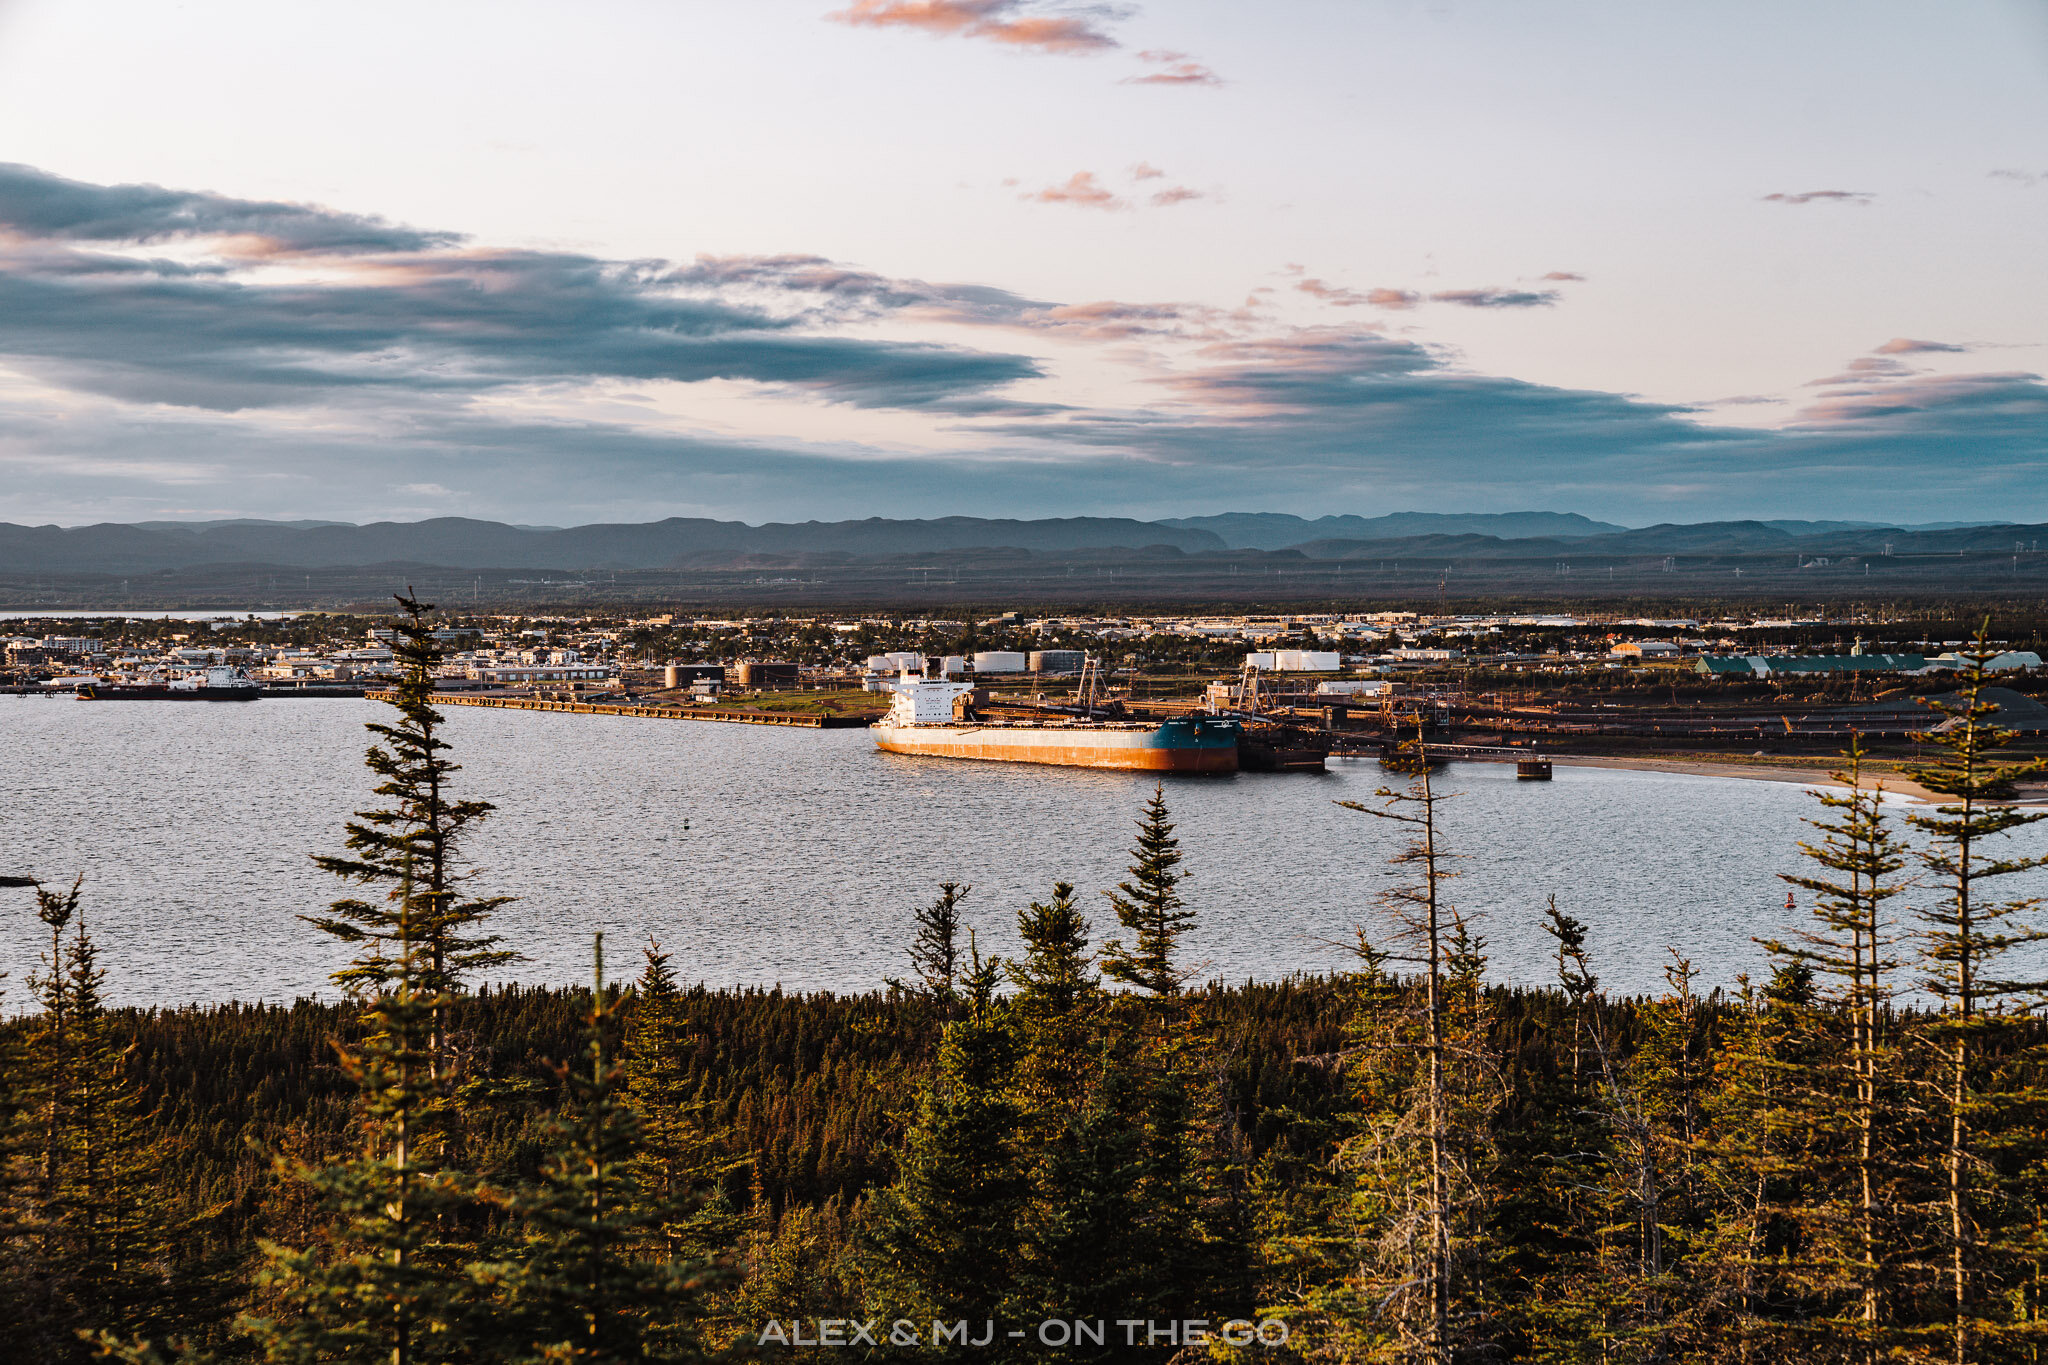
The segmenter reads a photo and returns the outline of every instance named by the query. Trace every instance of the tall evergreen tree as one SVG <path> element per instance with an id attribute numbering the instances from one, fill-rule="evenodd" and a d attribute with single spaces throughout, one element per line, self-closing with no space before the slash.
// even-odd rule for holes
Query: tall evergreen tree
<path id="1" fill-rule="evenodd" d="M 915 911 L 916 927 L 908 953 L 915 980 L 907 988 L 921 993 L 936 1006 L 942 1017 L 950 1017 L 958 1001 L 962 963 L 960 937 L 966 928 L 960 906 L 972 886 L 949 881 L 941 883 L 938 900 Z M 892 979 L 889 984 L 902 989 L 906 984 Z"/>
<path id="2" fill-rule="evenodd" d="M 1352 1218 L 1360 1242 L 1350 1299 L 1381 1308 L 1339 1323 L 1375 1353 L 1443 1365 L 1483 1346 L 1490 1330 L 1485 1292 L 1478 1273 L 1487 1250 L 1481 1235 L 1487 1212 L 1492 1119 L 1500 1098 L 1483 981 L 1485 946 L 1445 894 L 1454 872 L 1436 829 L 1440 803 L 1419 736 L 1412 746 L 1415 779 L 1406 790 L 1378 789 L 1379 806 L 1340 801 L 1345 808 L 1393 822 L 1408 834 L 1404 846 L 1388 861 L 1397 868 L 1415 868 L 1415 878 L 1381 894 L 1396 926 L 1395 951 L 1374 958 L 1418 967 L 1413 1003 L 1374 1019 L 1363 1066 L 1356 1066 L 1362 1127 L 1344 1145 L 1340 1156 L 1352 1179 Z"/>
<path id="3" fill-rule="evenodd" d="M 478 1353 L 509 1362 L 557 1365 L 696 1359 L 692 1328 L 702 1274 L 663 1256 L 644 1258 L 635 1252 L 683 1211 L 648 1198 L 635 1176 L 642 1150 L 640 1120 L 625 1094 L 625 1072 L 607 1053 L 607 1037 L 619 1007 L 606 991 L 600 933 L 596 938 L 592 1005 L 585 1022 L 583 1064 L 563 1070 L 567 1104 L 542 1129 L 546 1153 L 539 1179 L 529 1187 L 492 1193 L 492 1200 L 509 1215 L 518 1235 L 502 1261 L 478 1266 L 471 1272 L 495 1290 L 486 1350 Z"/>
<path id="4" fill-rule="evenodd" d="M 141 1110 L 135 1082 L 127 1073 L 132 1037 L 108 1010 L 103 993 L 105 974 L 81 904 L 66 957 L 66 985 L 73 1041 L 62 1206 L 67 1246 L 64 1258 L 73 1298 L 88 1306 L 92 1325 L 123 1338 L 171 1332 L 196 1325 L 221 1296 L 175 1282 L 179 1242 L 194 1231 L 201 1217 L 177 1212 L 177 1195 L 166 1179 L 164 1144 Z"/>
<path id="5" fill-rule="evenodd" d="M 25 1230 L 32 1252 L 23 1311 L 30 1324 L 54 1343 L 66 1329 L 72 1311 L 64 1269 L 71 1179 L 70 1163 L 79 1063 L 70 974 L 66 969 L 65 934 L 79 911 L 82 876 L 65 891 L 36 888 L 37 916 L 50 935 L 37 972 L 32 972 L 27 983 L 41 1008 L 29 1037 L 30 1060 L 25 1079 L 31 1131 L 32 1200 Z"/>
<path id="6" fill-rule="evenodd" d="M 1813 1224 L 1805 1215 L 1813 1193 L 1811 1107 L 1802 1097 L 1803 1076 L 1815 1038 L 1809 1025 L 1814 1007 L 1813 973 L 1802 961 L 1779 961 L 1768 983 L 1758 988 L 1744 975 L 1721 1014 L 1698 1154 L 1700 1178 L 1708 1198 L 1691 1273 L 1697 1293 L 1695 1331 L 1687 1346 L 1719 1347 L 1722 1358 L 1753 1362 L 1787 1350 L 1796 1358 L 1836 1359 L 1844 1343 L 1815 1321 L 1837 1305 L 1816 1293 L 1804 1241 Z"/>
<path id="7" fill-rule="evenodd" d="M 1790 1006 L 1796 1029 L 1781 1093 L 1807 1129 L 1806 1189 L 1797 1209 L 1801 1253 L 1792 1284 L 1819 1301 L 1811 1330 L 1851 1343 L 1868 1362 L 1907 1344 L 1894 1321 L 1909 1235 L 1896 1216 L 1916 1195 L 1906 1187 L 1905 1100 L 1892 1007 L 1897 938 L 1887 904 L 1905 890 L 1897 877 L 1908 858 L 1889 821 L 1878 789 L 1866 784 L 1861 743 L 1852 741 L 1845 770 L 1833 775 L 1848 786 L 1846 792 L 1815 791 L 1824 816 L 1807 821 L 1822 837 L 1799 845 L 1816 870 L 1783 878 L 1812 894 L 1813 927 L 1763 945 L 1780 964 L 1795 964 L 1809 973 L 1814 988 Z"/>
<path id="8" fill-rule="evenodd" d="M 1918 907 L 1920 984 L 1940 1005 L 1926 1033 L 1940 1057 L 1940 1117 L 1945 1128 L 1941 1156 L 1947 1352 L 1956 1365 L 2037 1351 L 2044 1342 L 2040 1304 L 2015 1304 L 2012 1293 L 2028 1281 L 2037 1247 L 2030 1244 L 2016 1183 L 2037 1169 L 2042 1152 L 2025 1153 L 2018 1142 L 2030 1127 L 2038 1133 L 2042 1095 L 2012 1052 L 2026 1046 L 2025 1022 L 2048 988 L 2048 982 L 2004 976 L 2003 963 L 2013 951 L 2048 939 L 2038 920 L 2040 898 L 1997 899 L 1984 884 L 2048 864 L 2048 857 L 2009 854 L 2000 837 L 2048 819 L 2048 813 L 2010 806 L 2017 779 L 2048 770 L 2048 760 L 2000 764 L 1994 756 L 2015 737 L 1991 721 L 1998 708 L 1984 696 L 1991 651 L 1980 631 L 1956 700 L 1925 703 L 1946 719 L 1928 738 L 1945 751 L 1941 760 L 1910 773 L 1927 789 L 1946 799 L 1931 812 L 1910 814 L 1907 823 L 1929 839 L 1918 860 L 1941 898 Z"/>
<path id="9" fill-rule="evenodd" d="M 1025 947 L 1024 955 L 1009 965 L 1008 973 L 1018 992 L 1011 1000 L 1021 1044 L 1023 1078 L 1030 1115 L 1050 1124 L 1086 1104 L 1089 1075 L 1094 1065 L 1092 1024 L 1100 1004 L 1101 988 L 1088 951 L 1090 924 L 1074 902 L 1074 886 L 1060 881 L 1047 902 L 1033 902 L 1019 914 L 1019 931 Z"/>
<path id="10" fill-rule="evenodd" d="M 792 1338 L 805 1333 L 790 1331 L 790 1324 L 815 1324 L 821 1320 L 858 1318 L 861 1314 L 856 1287 L 860 1269 L 849 1247 L 846 1225 L 834 1198 L 819 1208 L 790 1202 L 777 1219 L 764 1195 L 755 1201 L 749 1230 L 744 1238 L 746 1276 L 734 1295 L 729 1335 L 738 1351 Z M 847 1353 L 838 1347 L 777 1352 L 768 1358 L 840 1359 Z M 780 1332 L 769 1331 L 772 1322 Z"/>
<path id="11" fill-rule="evenodd" d="M 335 978 L 349 988 L 381 988 L 406 975 L 416 996 L 431 1002 L 430 1077 L 448 1088 L 456 1068 L 448 1015 L 455 998 L 474 972 L 515 959 L 485 924 L 510 897 L 472 895 L 462 850 L 469 832 L 495 809 L 489 801 L 456 799 L 449 790 L 460 765 L 449 758 L 440 715 L 431 704 L 436 669 L 444 656 L 427 619 L 434 608 L 408 592 L 395 597 L 401 608 L 394 653 L 401 670 L 390 699 L 400 716 L 395 724 L 370 723 L 365 726 L 379 740 L 367 750 L 366 765 L 382 780 L 374 792 L 391 800 L 384 808 L 359 811 L 346 825 L 346 855 L 314 855 L 315 864 L 338 877 L 385 892 L 381 903 L 351 897 L 334 902 L 326 915 L 305 917 L 321 930 L 365 950 Z"/>
<path id="12" fill-rule="evenodd" d="M 359 1089 L 363 1131 L 361 1152 L 351 1159 L 322 1167 L 282 1162 L 282 1174 L 306 1187 L 332 1221 L 323 1242 L 299 1250 L 265 1243 L 265 1266 L 257 1278 L 275 1309 L 243 1319 L 243 1330 L 269 1365 L 309 1365 L 338 1360 L 384 1360 L 399 1365 L 475 1359 L 477 1342 L 496 1339 L 489 1292 L 471 1271 L 472 1251 L 461 1222 L 477 1205 L 475 1181 L 442 1161 L 449 1102 L 432 1075 L 436 1010 L 446 996 L 422 984 L 445 980 L 428 944 L 413 935 L 411 913 L 426 904 L 403 881 L 394 899 L 388 946 L 396 951 L 363 1018 L 367 1036 L 356 1047 L 340 1049 L 342 1068 Z"/>
<path id="13" fill-rule="evenodd" d="M 21 1325 L 19 1317 L 27 1301 L 26 1269 L 22 1259 L 24 1124 L 24 1066 L 15 1030 L 0 1029 L 0 1333 L 17 1334 Z M 4 986 L 10 973 L 0 972 L 0 1006 L 5 1002 Z"/>
<path id="14" fill-rule="evenodd" d="M 1179 867 L 1183 857 L 1164 796 L 1163 783 L 1158 785 L 1141 818 L 1128 879 L 1105 893 L 1129 939 L 1128 947 L 1122 938 L 1107 941 L 1100 952 L 1106 976 L 1159 998 L 1178 995 L 1193 972 L 1179 958 L 1180 939 L 1194 927 L 1196 913 L 1187 907 L 1178 889 L 1187 876 Z"/>
<path id="15" fill-rule="evenodd" d="M 1128 1048 L 1111 1048 L 1091 1086 L 1037 1150 L 1030 1197 L 1019 1222 L 1016 1310 L 1021 1321 L 1060 1319 L 1107 1322 L 1149 1316 L 1149 1307 L 1162 1299 L 1158 1285 L 1170 1272 L 1151 1254 L 1158 1248 L 1146 1225 L 1156 1211 L 1147 1200 L 1148 1159 L 1142 1095 Z M 1069 1353 L 1074 1359 L 1127 1359 L 1134 1353 L 1113 1338 L 1091 1356 L 1084 1342 Z"/>
<path id="16" fill-rule="evenodd" d="M 624 1060 L 628 1101 L 639 1117 L 640 1137 L 632 1172 L 646 1202 L 663 1213 L 650 1230 L 650 1249 L 666 1261 L 697 1261 L 727 1252 L 740 1229 L 724 1185 L 739 1164 L 723 1153 L 722 1135 L 708 1130 L 705 1119 L 709 1106 L 697 1100 L 677 1052 L 683 1045 L 683 998 L 665 952 L 652 939 L 643 951 L 644 965 L 627 1009 Z"/>
<path id="17" fill-rule="evenodd" d="M 1013 1095 L 1016 1044 L 1007 1005 L 994 997 L 999 963 L 979 958 L 969 945 L 973 964 L 966 976 L 966 1017 L 947 1025 L 937 1060 L 900 1154 L 896 1181 L 871 1201 L 865 1236 L 873 1312 L 926 1324 L 967 1322 L 978 1338 L 985 1324 L 1002 1316 L 1014 1293 L 1018 1226 L 1030 1188 L 1018 1141 L 1022 1115 Z"/>

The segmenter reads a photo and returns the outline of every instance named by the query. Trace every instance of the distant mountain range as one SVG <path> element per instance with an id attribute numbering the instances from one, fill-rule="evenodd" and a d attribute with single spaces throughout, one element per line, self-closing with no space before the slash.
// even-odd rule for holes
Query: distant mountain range
<path id="1" fill-rule="evenodd" d="M 1287 514 L 1241 513 L 1161 520 L 1156 525 L 1213 532 L 1231 549 L 1281 550 L 1321 541 L 1382 541 L 1416 536 L 1477 534 L 1509 539 L 1536 537 L 1578 537 L 1625 531 L 1624 527 L 1572 514 L 1533 512 L 1497 514 L 1438 514 L 1410 512 L 1365 518 L 1353 515 L 1327 516 L 1311 520 Z"/>
<path id="2" fill-rule="evenodd" d="M 679 569 L 972 554 L 1035 557 L 1134 555 L 1147 557 L 1262 552 L 1334 560 L 1428 556 L 1450 559 L 1535 559 L 1544 557 L 1799 554 L 1809 555 L 2001 553 L 2048 538 L 2048 528 L 2013 524 L 1938 523 L 1902 527 L 1843 521 L 1730 521 L 1627 528 L 1573 514 L 1524 512 L 1497 514 L 1400 513 L 1370 518 L 1247 513 L 1148 521 L 1120 518 L 868 520 L 764 524 L 678 518 L 649 523 L 597 524 L 567 528 L 525 527 L 461 518 L 363 525 L 309 520 L 113 523 L 77 527 L 0 525 L 0 570 L 31 573 L 135 574 L 212 565 L 270 566 L 301 569 L 411 564 L 463 569 Z"/>

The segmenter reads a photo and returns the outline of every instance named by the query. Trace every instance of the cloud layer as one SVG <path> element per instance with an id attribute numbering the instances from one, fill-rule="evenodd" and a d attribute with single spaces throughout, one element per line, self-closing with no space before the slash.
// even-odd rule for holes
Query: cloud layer
<path id="1" fill-rule="evenodd" d="M 656 261 L 616 262 L 571 253 L 487 250 L 448 233 L 423 233 L 305 206 L 256 203 L 141 186 L 94 187 L 11 165 L 0 172 L 0 306 L 0 355 L 55 384 L 130 401 L 230 410 L 309 402 L 353 392 L 473 393 L 506 386 L 599 379 L 698 381 L 723 378 L 795 387 L 827 399 L 867 407 L 920 406 L 975 394 L 1040 372 L 1030 359 L 920 343 L 819 335 L 762 309 L 693 292 L 688 275 Z M 186 258 L 140 254 L 135 248 L 172 248 Z"/>
<path id="2" fill-rule="evenodd" d="M 2024 369 L 1967 373 L 1964 343 L 1896 336 L 1801 390 L 1795 416 L 1782 428 L 1713 425 L 1690 407 L 1482 373 L 1373 312 L 1332 314 L 1343 326 L 1290 322 L 1313 304 L 1407 314 L 1430 305 L 1544 315 L 1558 291 L 1515 287 L 1351 290 L 1291 269 L 1296 289 L 1229 308 L 1185 301 L 1039 299 L 983 282 L 925 282 L 801 253 L 623 261 L 561 251 L 512 251 L 358 214 L 147 186 L 95 186 L 13 165 L 0 176 L 0 518 L 85 520 L 184 515 L 407 517 L 453 512 L 521 521 L 701 514 L 748 517 L 1108 512 L 1159 516 L 1209 507 L 1565 507 L 1624 521 L 1762 514 L 1977 516 L 2040 492 L 2048 478 L 2048 384 Z M 766 407 L 721 431 L 681 416 L 716 380 L 741 385 Z M 780 427 L 778 414 L 821 411 L 863 412 L 860 440 L 816 419 Z M 1178 192 L 1143 163 L 1129 171 L 1133 194 Z M 1124 198 L 1086 172 L 1059 189 Z"/>

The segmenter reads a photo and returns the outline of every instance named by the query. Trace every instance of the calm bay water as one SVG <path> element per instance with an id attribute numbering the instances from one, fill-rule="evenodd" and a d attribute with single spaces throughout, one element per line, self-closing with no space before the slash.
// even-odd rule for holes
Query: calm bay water
<path id="1" fill-rule="evenodd" d="M 1120 880 L 1148 777 L 883 755 L 865 734 L 451 707 L 446 712 L 464 791 L 501 806 L 472 844 L 478 891 L 518 895 L 498 926 L 527 959 L 503 976 L 538 983 L 585 979 L 592 931 L 602 929 L 616 970 L 633 970 L 633 947 L 656 935 L 686 978 L 712 984 L 867 990 L 902 972 L 910 911 L 947 878 L 973 883 L 968 908 L 984 951 L 1011 952 L 1016 909 L 1066 879 L 1081 887 L 1100 941 L 1115 922 L 1096 892 Z M 372 800 L 362 724 L 389 708 L 350 700 L 268 700 L 246 705 L 99 704 L 0 696 L 0 871 L 58 880 L 82 872 L 115 999 L 160 1004 L 334 993 L 326 977 L 347 955 L 297 919 L 339 894 L 306 855 L 339 850 L 342 820 Z M 1751 937 L 1783 928 L 1786 872 L 1816 803 L 1795 784 L 1560 767 L 1552 784 L 1517 783 L 1509 765 L 1469 764 L 1446 769 L 1446 844 L 1462 856 L 1452 899 L 1480 919 L 1498 980 L 1548 981 L 1549 941 L 1538 928 L 1548 896 L 1591 926 L 1596 968 L 1615 989 L 1650 989 L 1675 945 L 1719 985 L 1760 963 Z M 1353 924 L 1384 925 L 1376 903 L 1401 831 L 1332 803 L 1367 799 L 1387 778 L 1372 761 L 1332 761 L 1330 774 L 1170 779 L 1166 787 L 1186 853 L 1187 899 L 1202 915 L 1192 953 L 1231 980 L 1339 969 Z M 40 942 L 29 892 L 0 890 L 1 1009 L 20 1010 Z"/>

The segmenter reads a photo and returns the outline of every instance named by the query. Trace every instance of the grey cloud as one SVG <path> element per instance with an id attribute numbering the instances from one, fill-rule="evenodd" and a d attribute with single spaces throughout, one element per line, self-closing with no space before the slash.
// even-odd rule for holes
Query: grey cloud
<path id="1" fill-rule="evenodd" d="M 1218 310 L 1199 305 L 1172 303 L 1136 303 L 1110 300 L 1068 304 L 1032 299 L 992 286 L 969 284 L 933 284 L 921 280 L 892 278 L 848 268 L 820 257 L 802 256 L 703 258 L 694 266 L 673 273 L 680 282 L 749 287 L 799 298 L 801 308 L 817 307 L 847 315 L 878 316 L 892 312 L 917 320 L 1109 340 L 1145 335 L 1214 336 L 1223 324 Z"/>
<path id="2" fill-rule="evenodd" d="M 703 263 L 680 272 L 664 262 L 620 262 L 561 252 L 497 251 L 455 246 L 453 236 L 368 228 L 369 220 L 280 206 L 117 186 L 96 199 L 88 187 L 46 176 L 13 174 L 0 201 L 14 232 L 44 237 L 0 246 L 0 355 L 54 383 L 134 401 L 223 409 L 299 404 L 366 389 L 422 393 L 480 393 L 508 385 L 610 378 L 691 381 L 719 378 L 796 386 L 831 400 L 863 406 L 923 406 L 1039 374 L 1031 359 L 930 344 L 817 335 L 798 328 L 831 320 L 820 315 L 784 317 L 715 295 L 715 287 L 743 284 L 738 268 Z M 239 271 L 233 258 L 199 269 L 70 250 L 70 240 L 139 241 L 200 225 L 268 225 L 271 239 L 342 255 L 337 270 L 321 281 L 274 282 Z M 803 272 L 808 291 L 856 295 L 873 281 L 808 258 L 779 258 L 778 272 Z M 881 291 L 870 301 L 878 308 L 911 302 Z"/>
<path id="3" fill-rule="evenodd" d="M 0 412 L 0 482 L 11 488 L 7 517 L 75 522 L 188 514 L 378 518 L 417 504 L 400 486 L 433 482 L 464 494 L 436 512 L 555 523 L 703 514 L 752 520 L 871 515 L 1178 515 L 1195 506 L 1333 506 L 1376 511 L 1405 506 L 1566 504 L 1606 519 L 1638 522 L 1760 515 L 1980 517 L 2048 490 L 2048 390 L 2035 375 L 1912 376 L 1817 400 L 1794 430 L 1696 426 L 1681 407 L 1462 372 L 1414 342 L 1333 330 L 1216 346 L 1164 391 L 1179 402 L 1134 412 L 1066 411 L 988 423 L 972 451 L 914 455 L 862 446 L 711 440 L 594 422 L 508 421 L 434 404 L 349 431 L 191 414 L 166 422 L 101 410 L 61 420 Z"/>
<path id="4" fill-rule="evenodd" d="M 1491 309 L 1542 307 L 1554 305 L 1561 295 L 1555 290 L 1533 291 L 1491 288 L 1449 290 L 1433 292 L 1428 297 L 1433 301 L 1450 303 L 1467 307 Z"/>
<path id="5" fill-rule="evenodd" d="M 2015 436 L 2031 435 L 2038 454 L 2048 450 L 2048 390 L 2039 374 L 2017 371 L 1950 375 L 1913 374 L 1825 395 L 1799 412 L 1800 423 L 1846 429 L 1863 428 L 1875 419 L 1912 419 L 1888 423 L 1888 432 L 1954 430 L 1960 427 L 1995 428 Z"/>
<path id="6" fill-rule="evenodd" d="M 376 218 L 287 203 L 240 200 L 216 194 L 174 190 L 152 185 L 97 185 L 59 177 L 26 165 L 0 162 L 0 224 L 30 238 L 66 241 L 145 243 L 213 236 L 239 236 L 263 239 L 281 253 L 320 253 L 411 252 L 449 246 L 464 240 L 459 234 L 399 228 Z"/>
<path id="7" fill-rule="evenodd" d="M 1792 205 L 1803 205 L 1815 203 L 1833 203 L 1860 206 L 1867 206 L 1875 197 L 1872 193 L 1837 190 L 1817 190 L 1795 193 L 1777 192 L 1762 196 L 1762 202 L 1770 202 Z"/>

